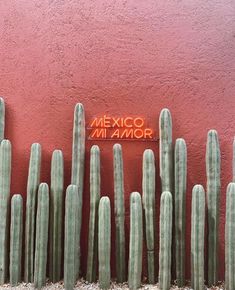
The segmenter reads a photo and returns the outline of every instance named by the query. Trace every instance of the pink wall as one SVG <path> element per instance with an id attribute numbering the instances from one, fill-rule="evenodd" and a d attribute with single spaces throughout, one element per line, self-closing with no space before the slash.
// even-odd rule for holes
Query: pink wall
<path id="1" fill-rule="evenodd" d="M 234 0 L 184 0 L 112 1 L 108 0 L 82 1 L 18 1 L 0 1 L 0 93 L 5 99 L 7 111 L 6 116 L 6 137 L 12 141 L 13 149 L 12 193 L 20 192 L 25 196 L 30 145 L 34 142 L 41 142 L 43 151 L 42 181 L 49 181 L 50 161 L 52 150 L 59 147 L 64 151 L 66 185 L 69 184 L 71 160 L 71 141 L 74 104 L 81 102 L 85 105 L 87 123 L 93 117 L 104 113 L 112 115 L 139 115 L 148 118 L 150 125 L 156 128 L 158 135 L 158 119 L 160 110 L 167 106 L 172 112 L 174 131 L 174 138 L 185 137 L 188 147 L 187 241 L 187 277 L 190 273 L 190 207 L 192 186 L 196 183 L 205 184 L 205 148 L 207 129 L 214 128 L 218 130 L 222 153 L 222 184 L 220 242 L 220 279 L 224 276 L 224 244 L 225 186 L 231 179 L 232 142 L 235 125 L 235 16 Z M 129 197 L 131 191 L 141 190 L 141 165 L 142 153 L 145 148 L 152 148 L 155 152 L 158 161 L 158 142 L 133 142 L 123 141 L 125 172 L 126 210 L 127 225 L 129 217 Z M 102 169 L 102 193 L 113 197 L 112 166 L 112 141 L 97 143 L 101 147 Z M 86 183 L 84 195 L 84 207 L 82 249 L 86 254 L 89 205 L 88 173 L 86 175 Z M 86 156 L 89 162 L 89 149 L 94 142 L 87 141 Z M 157 187 L 157 206 L 159 203 L 159 177 Z M 84 254 L 82 264 L 85 270 L 86 259 Z M 87 173 L 90 167 L 87 161 Z"/>

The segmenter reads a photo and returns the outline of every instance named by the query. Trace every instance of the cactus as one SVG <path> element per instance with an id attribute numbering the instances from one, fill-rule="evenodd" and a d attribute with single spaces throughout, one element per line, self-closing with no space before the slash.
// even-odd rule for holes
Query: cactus
<path id="1" fill-rule="evenodd" d="M 128 284 L 130 289 L 135 289 L 139 288 L 141 284 L 142 262 L 143 240 L 143 231 L 142 210 L 141 195 L 137 192 L 132 192 L 130 200 L 130 232 L 129 253 L 128 276 Z"/>
<path id="2" fill-rule="evenodd" d="M 0 142 L 4 139 L 5 123 L 5 105 L 4 101 L 2 97 L 0 97 Z"/>
<path id="3" fill-rule="evenodd" d="M 21 280 L 21 269 L 22 247 L 22 242 L 23 220 L 23 200 L 21 195 L 20 194 L 16 194 L 12 197 L 11 204 L 11 216 L 10 237 L 10 283 L 12 287 L 17 285 Z"/>
<path id="4" fill-rule="evenodd" d="M 31 147 L 31 151 L 30 158 L 28 175 L 27 190 L 26 213 L 25 239 L 25 253 L 24 270 L 25 270 L 24 274 L 24 278 L 25 282 L 33 282 L 34 262 L 34 243 L 35 239 L 34 238 L 35 232 L 36 202 L 36 197 L 40 179 L 41 157 L 41 147 L 39 143 L 34 143 Z"/>
<path id="5" fill-rule="evenodd" d="M 235 226 L 235 183 L 231 183 L 227 186 L 226 201 L 226 214 L 225 235 L 225 285 L 226 290 L 234 290 L 235 288 L 235 279 L 234 275 L 235 271 L 235 254 L 234 250 Z"/>
<path id="6" fill-rule="evenodd" d="M 154 268 L 155 263 L 154 259 L 155 253 L 154 244 L 155 246 L 155 163 L 154 154 L 152 150 L 146 149 L 143 155 L 143 182 L 142 186 L 143 192 L 143 205 L 145 217 L 145 224 L 146 234 L 148 262 L 148 281 L 151 285 L 155 283 L 155 266 Z"/>
<path id="7" fill-rule="evenodd" d="M 175 196 L 174 200 L 175 216 L 175 246 L 176 274 L 177 284 L 179 287 L 183 287 L 185 283 L 185 221 L 186 223 L 185 216 L 186 191 L 187 173 L 187 150 L 185 140 L 181 138 L 176 140 L 175 149 L 175 167 L 174 165 L 175 173 Z"/>
<path id="8" fill-rule="evenodd" d="M 7 278 L 9 261 L 8 260 L 8 253 L 9 249 L 8 245 L 9 239 L 9 224 L 10 202 L 10 193 L 11 171 L 11 144 L 9 140 L 3 140 L 0 145 L 0 202 L 0 217 L 1 215 L 0 224 L 0 285 L 4 284 Z"/>
<path id="9" fill-rule="evenodd" d="M 161 196 L 160 211 L 160 240 L 159 263 L 159 288 L 162 290 L 166 290 L 170 289 L 171 279 L 171 256 L 172 234 L 172 196 L 170 192 L 168 191 L 164 191 Z"/>
<path id="10" fill-rule="evenodd" d="M 98 216 L 99 214 L 98 223 L 98 248 L 99 270 L 99 287 L 102 289 L 108 289 L 110 286 L 110 265 L 111 243 L 111 218 L 110 201 L 108 197 L 105 196 L 100 199 L 99 207 L 99 211 Z"/>
<path id="11" fill-rule="evenodd" d="M 233 147 L 233 163 L 232 167 L 233 171 L 233 182 L 235 182 L 235 138 L 234 136 Z"/>
<path id="12" fill-rule="evenodd" d="M 195 290 L 204 290 L 204 238 L 205 216 L 205 193 L 203 187 L 200 185 L 194 185 L 192 193 L 192 198 L 191 221 L 191 278 L 192 288 Z"/>
<path id="13" fill-rule="evenodd" d="M 207 185 L 207 193 L 208 215 L 208 270 L 208 283 L 210 286 L 216 284 L 217 282 L 218 248 L 219 250 L 218 239 L 219 215 L 220 191 L 220 152 L 218 136 L 216 130 L 210 130 L 207 137 L 206 158 Z"/>
<path id="14" fill-rule="evenodd" d="M 37 211 L 36 222 L 36 235 L 35 254 L 34 277 L 34 282 L 35 288 L 41 289 L 45 285 L 46 279 L 47 254 L 48 233 L 49 219 L 49 189 L 47 183 L 40 183 L 38 191 Z"/>
<path id="15" fill-rule="evenodd" d="M 172 133 L 172 122 L 171 115 L 169 110 L 165 108 L 161 111 L 159 121 L 160 143 L 160 170 L 161 186 L 161 190 L 162 192 L 166 191 L 170 191 L 172 194 L 173 184 L 173 154 Z"/>
<path id="16" fill-rule="evenodd" d="M 85 116 L 84 109 L 82 104 L 78 103 L 75 107 L 74 114 L 73 140 L 72 153 L 72 169 L 71 184 L 77 185 L 78 187 L 79 202 L 77 203 L 78 209 L 78 265 L 76 277 L 78 278 L 80 270 L 80 237 L 82 217 L 82 212 L 83 192 L 84 174 L 85 152 Z"/>
<path id="17" fill-rule="evenodd" d="M 98 247 L 97 243 L 98 239 L 98 211 L 100 195 L 100 150 L 97 145 L 93 145 L 91 149 L 90 156 L 90 212 L 89 229 L 88 248 L 87 267 L 86 280 L 89 282 L 93 282 L 96 280 L 97 268 L 97 263 Z"/>
<path id="18" fill-rule="evenodd" d="M 61 268 L 62 246 L 62 237 L 63 215 L 63 200 L 64 178 L 64 169 L 63 154 L 61 150 L 54 150 L 52 155 L 51 166 L 51 183 L 50 206 L 50 241 L 49 239 L 50 245 L 50 265 L 49 269 L 50 275 L 50 279 L 52 282 L 56 282 L 60 280 L 61 276 Z"/>
<path id="19" fill-rule="evenodd" d="M 115 210 L 115 226 L 116 234 L 115 239 L 116 270 L 117 282 L 120 283 L 126 281 L 126 267 L 125 244 L 125 217 L 124 194 L 124 188 L 123 171 L 123 167 L 122 148 L 120 144 L 115 144 L 113 147 L 113 162 L 114 184 L 114 192 L 115 200 L 114 204 Z"/>
<path id="20" fill-rule="evenodd" d="M 65 230 L 64 253 L 64 284 L 66 290 L 72 290 L 75 284 L 77 275 L 78 255 L 77 256 L 78 250 L 77 244 L 78 242 L 78 233 L 77 235 L 78 227 L 78 204 L 79 200 L 78 193 L 78 187 L 75 185 L 69 185 L 66 190 L 65 211 Z"/>

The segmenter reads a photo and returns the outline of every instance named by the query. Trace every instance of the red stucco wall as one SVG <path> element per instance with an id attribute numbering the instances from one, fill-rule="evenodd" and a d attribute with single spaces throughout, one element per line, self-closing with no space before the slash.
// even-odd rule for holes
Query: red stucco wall
<path id="1" fill-rule="evenodd" d="M 19 1 L 0 1 L 0 94 L 4 97 L 6 104 L 6 137 L 12 141 L 13 148 L 12 193 L 21 192 L 25 197 L 30 145 L 34 142 L 40 142 L 43 148 L 42 181 L 49 181 L 50 161 L 52 150 L 60 147 L 64 153 L 66 186 L 70 178 L 73 111 L 75 103 L 81 102 L 85 105 L 87 122 L 93 117 L 105 113 L 112 115 L 139 115 L 148 118 L 149 124 L 158 130 L 158 119 L 160 110 L 167 106 L 172 112 L 174 137 L 185 137 L 188 147 L 187 239 L 187 277 L 190 273 L 190 207 L 192 186 L 196 183 L 205 184 L 205 146 L 207 130 L 213 128 L 218 129 L 222 153 L 222 184 L 220 242 L 220 278 L 223 279 L 224 265 L 224 242 L 225 188 L 231 177 L 232 138 L 235 133 L 235 5 L 233 0 L 193 0 L 171 1 L 164 0 L 132 1 L 111 1 L 107 0 L 85 1 Z M 158 142 L 123 142 L 125 173 L 126 208 L 127 226 L 129 217 L 129 196 L 131 191 L 141 190 L 141 162 L 143 150 L 148 147 L 154 150 L 158 161 Z M 102 193 L 113 197 L 112 166 L 112 141 L 100 142 L 102 163 Z M 89 206 L 88 163 L 87 163 L 83 221 L 82 251 L 86 254 Z M 94 142 L 87 141 L 86 156 L 89 162 L 89 149 Z M 159 177 L 157 187 L 157 208 L 159 203 Z M 86 259 L 83 254 L 82 265 L 85 270 Z"/>

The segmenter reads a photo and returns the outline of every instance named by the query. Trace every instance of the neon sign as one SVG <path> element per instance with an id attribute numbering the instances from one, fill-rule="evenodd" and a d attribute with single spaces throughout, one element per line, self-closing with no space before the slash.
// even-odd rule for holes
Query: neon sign
<path id="1" fill-rule="evenodd" d="M 148 140 L 152 141 L 155 140 L 154 135 L 153 129 L 148 127 L 144 118 L 140 117 L 130 117 L 132 116 L 124 117 L 112 117 L 106 115 L 92 119 L 89 125 L 88 130 L 90 131 L 88 139 L 93 140 L 110 140 L 114 139 L 133 140 Z"/>

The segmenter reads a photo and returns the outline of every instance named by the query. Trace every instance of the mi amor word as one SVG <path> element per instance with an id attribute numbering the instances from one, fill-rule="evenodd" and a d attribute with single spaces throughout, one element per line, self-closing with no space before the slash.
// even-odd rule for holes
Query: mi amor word
<path id="1" fill-rule="evenodd" d="M 89 135 L 89 139 L 139 139 L 137 140 L 144 139 L 153 139 L 153 130 L 147 127 L 146 124 L 145 119 L 140 117 L 111 117 L 104 115 L 103 117 L 95 118 L 90 122 L 89 130 L 91 130 Z"/>

